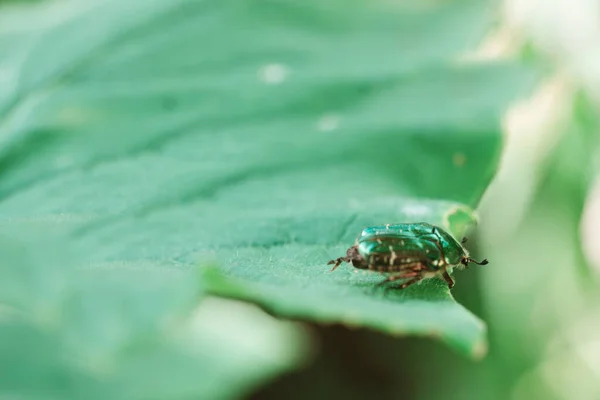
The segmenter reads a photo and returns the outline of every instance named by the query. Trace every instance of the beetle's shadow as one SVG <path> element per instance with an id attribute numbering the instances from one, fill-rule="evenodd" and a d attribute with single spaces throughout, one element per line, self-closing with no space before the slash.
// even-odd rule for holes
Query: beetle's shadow
<path id="1" fill-rule="evenodd" d="M 402 282 L 390 282 L 382 284 L 381 282 L 357 282 L 354 286 L 361 289 L 365 295 L 373 298 L 398 301 L 403 302 L 409 300 L 436 301 L 444 301 L 448 300 L 448 285 L 440 279 L 432 278 L 427 279 L 403 289 L 399 289 Z"/>

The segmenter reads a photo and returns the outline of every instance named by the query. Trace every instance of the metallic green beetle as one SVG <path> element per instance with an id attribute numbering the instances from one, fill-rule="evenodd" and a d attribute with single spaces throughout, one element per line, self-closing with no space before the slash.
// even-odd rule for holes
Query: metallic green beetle
<path id="1" fill-rule="evenodd" d="M 405 281 L 397 287 L 403 289 L 424 279 L 436 277 L 442 277 L 447 283 L 449 288 L 454 287 L 454 282 L 450 275 L 453 268 L 462 269 L 473 263 L 480 265 L 488 264 L 487 259 L 480 262 L 471 259 L 468 252 L 463 246 L 467 238 L 459 242 L 447 232 L 436 226 L 426 223 L 413 223 L 390 224 L 365 228 L 357 239 L 355 244 L 347 250 L 346 256 L 329 261 L 329 265 L 334 264 L 332 272 L 343 262 L 351 263 L 355 268 L 373 270 L 388 274 L 387 278 L 379 284 L 401 280 Z"/>

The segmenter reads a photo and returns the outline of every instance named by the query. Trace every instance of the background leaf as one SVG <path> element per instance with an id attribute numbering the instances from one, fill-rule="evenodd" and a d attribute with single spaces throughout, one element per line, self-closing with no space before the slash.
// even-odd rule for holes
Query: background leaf
<path id="1" fill-rule="evenodd" d="M 364 225 L 417 220 L 441 224 L 460 236 L 473 218 L 472 211 L 496 169 L 500 150 L 499 118 L 508 101 L 533 84 L 534 73 L 516 64 L 466 64 L 457 57 L 477 42 L 490 19 L 487 2 L 462 2 L 425 6 L 416 3 L 342 2 L 149 1 L 87 3 L 74 0 L 10 10 L 0 18 L 0 52 L 7 55 L 4 72 L 15 78 L 2 103 L 4 114 L 0 127 L 0 214 L 5 224 L 35 228 L 48 225 L 66 230 L 93 267 L 186 269 L 197 262 L 214 261 L 223 266 L 222 273 L 204 274 L 213 293 L 252 300 L 282 315 L 377 328 L 388 332 L 437 336 L 467 354 L 483 355 L 485 347 L 483 324 L 454 301 L 443 284 L 431 281 L 387 299 L 365 293 L 374 281 L 371 277 L 354 275 L 347 268 L 328 276 L 326 262 L 344 252 Z"/>

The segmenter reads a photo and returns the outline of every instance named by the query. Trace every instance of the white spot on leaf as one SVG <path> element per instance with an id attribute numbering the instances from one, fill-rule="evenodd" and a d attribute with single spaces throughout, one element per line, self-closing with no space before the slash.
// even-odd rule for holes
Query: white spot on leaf
<path id="1" fill-rule="evenodd" d="M 326 132 L 335 130 L 339 127 L 340 121 L 340 117 L 335 114 L 324 114 L 319 120 L 317 124 L 317 128 L 319 131 Z"/>
<path id="2" fill-rule="evenodd" d="M 70 166 L 74 164 L 75 160 L 71 156 L 67 155 L 62 155 L 58 157 L 54 160 L 54 162 L 55 166 L 59 168 L 65 168 Z"/>
<path id="3" fill-rule="evenodd" d="M 258 74 L 261 81 L 267 84 L 273 84 L 271 85 L 279 84 L 286 80 L 289 74 L 289 69 L 285 65 L 277 63 L 272 63 L 263 66 L 260 68 Z"/>

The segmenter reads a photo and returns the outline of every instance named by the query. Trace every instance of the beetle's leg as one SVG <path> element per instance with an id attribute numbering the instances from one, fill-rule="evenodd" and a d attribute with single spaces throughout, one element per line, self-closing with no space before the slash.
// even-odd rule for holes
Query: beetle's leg
<path id="1" fill-rule="evenodd" d="M 418 275 L 411 279 L 407 280 L 401 284 L 397 286 L 389 286 L 385 288 L 385 292 L 383 293 L 387 294 L 392 289 L 402 290 L 422 280 L 422 276 Z"/>
<path id="2" fill-rule="evenodd" d="M 333 268 L 329 271 L 331 272 L 335 270 L 342 262 L 350 262 L 350 258 L 349 260 L 348 257 L 341 257 L 334 260 L 330 260 L 327 264 L 329 265 L 334 264 Z"/>
<path id="3" fill-rule="evenodd" d="M 420 281 L 423 277 L 422 274 L 422 270 L 426 268 L 422 261 L 411 266 L 407 266 L 408 270 L 400 273 L 388 276 L 386 279 L 378 283 L 375 287 L 379 287 L 391 282 L 399 280 L 407 280 L 401 284 L 397 286 L 390 286 L 386 287 L 384 293 L 386 293 L 392 289 L 398 289 L 400 290 Z"/>
<path id="4" fill-rule="evenodd" d="M 334 264 L 334 267 L 329 271 L 331 272 L 335 270 L 342 262 L 352 263 L 355 267 L 358 267 L 357 262 L 359 265 L 362 260 L 356 246 L 351 246 L 347 251 L 345 257 L 340 257 L 334 260 L 329 260 L 328 265 Z"/>
<path id="5" fill-rule="evenodd" d="M 449 290 L 450 289 L 452 289 L 455 283 L 451 276 L 448 273 L 446 269 L 445 268 L 442 275 L 445 281 L 447 282 Z"/>
<path id="6" fill-rule="evenodd" d="M 420 272 L 414 271 L 411 271 L 407 272 L 403 272 L 395 275 L 391 275 L 384 280 L 380 282 L 376 285 L 377 287 L 385 285 L 387 283 L 402 279 L 412 278 L 416 277 L 420 275 Z"/>
<path id="7" fill-rule="evenodd" d="M 420 281 L 423 278 L 419 276 L 401 284 L 398 288 L 400 290 L 404 289 L 409 286 Z"/>

